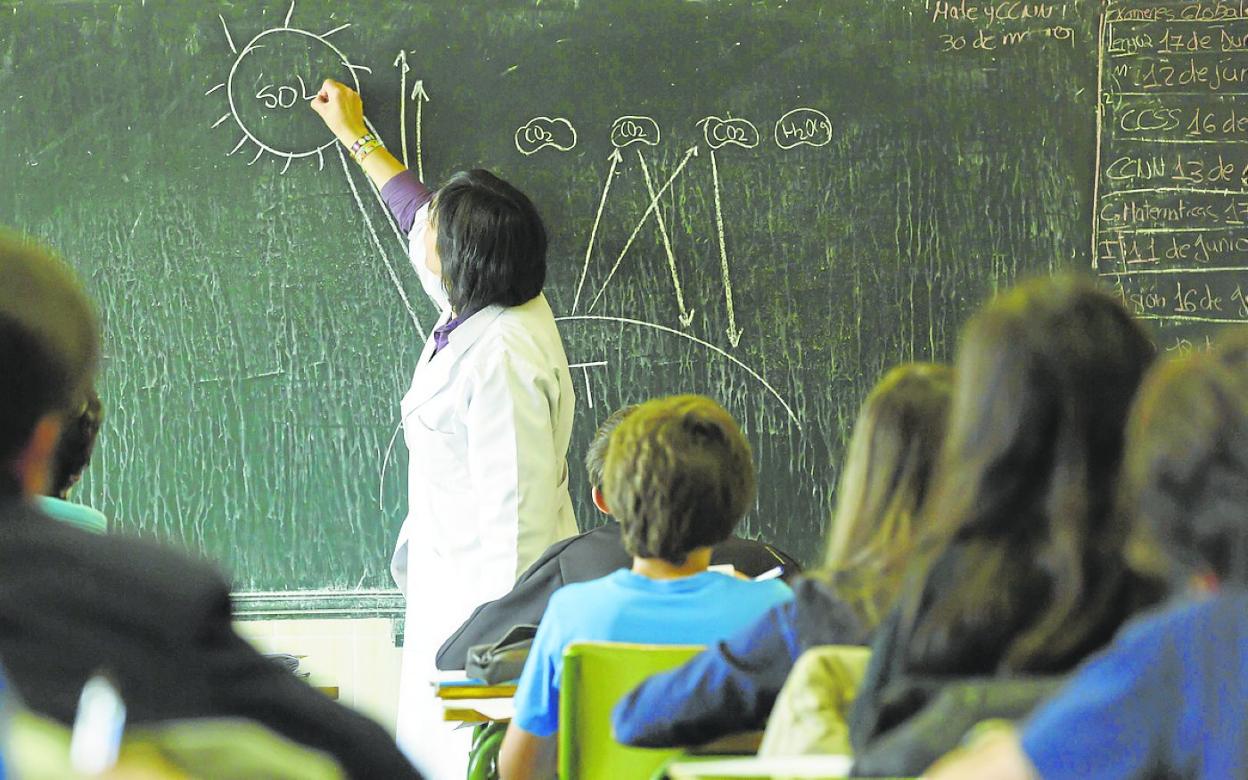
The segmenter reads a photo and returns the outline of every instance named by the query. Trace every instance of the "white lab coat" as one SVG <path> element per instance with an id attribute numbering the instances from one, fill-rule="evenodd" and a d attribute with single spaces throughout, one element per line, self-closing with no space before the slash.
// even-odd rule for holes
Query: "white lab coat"
<path id="1" fill-rule="evenodd" d="M 543 294 L 515 307 L 490 306 L 472 315 L 451 332 L 448 345 L 433 356 L 433 338 L 428 339 L 401 407 L 404 438 L 409 452 L 408 513 L 400 532 L 390 568 L 407 601 L 397 732 L 398 743 L 432 780 L 465 776 L 469 731 L 449 735 L 428 682 L 436 675 L 434 657 L 442 642 L 469 617 L 474 607 L 508 593 L 518 575 L 552 543 L 578 533 L 569 493 L 566 455 L 570 441 L 575 396 L 565 354 L 552 312 Z M 423 263 L 423 220 L 419 216 L 411 237 L 413 263 Z M 438 327 L 450 320 L 450 312 L 443 312 Z"/>

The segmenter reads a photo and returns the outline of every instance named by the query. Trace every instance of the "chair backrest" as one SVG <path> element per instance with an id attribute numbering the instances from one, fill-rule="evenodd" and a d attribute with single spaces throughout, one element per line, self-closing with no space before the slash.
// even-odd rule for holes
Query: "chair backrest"
<path id="1" fill-rule="evenodd" d="M 809 649 L 796 662 L 774 705 L 758 755 L 763 756 L 787 756 L 811 754 L 848 754 L 850 750 L 848 734 L 848 714 L 870 657 L 870 648 L 856 646 L 822 646 Z"/>
<path id="2" fill-rule="evenodd" d="M 195 719 L 128 728 L 120 750 L 115 776 L 153 778 L 164 780 L 243 780 L 345 780 L 345 773 L 334 759 L 325 754 L 290 741 L 255 722 L 231 719 Z M 31 780 L 66 780 L 79 777 L 72 769 L 69 758 L 70 730 L 61 724 L 28 712 L 15 713 L 9 724 L 6 759 L 13 766 L 13 776 Z"/>
<path id="3" fill-rule="evenodd" d="M 578 642 L 570 645 L 564 653 L 559 710 L 559 777 L 563 780 L 595 780 L 599 778 L 649 778 L 657 767 L 682 751 L 633 748 L 616 743 L 611 730 L 611 713 L 615 704 L 638 684 L 651 675 L 679 666 L 697 654 L 703 647 L 684 645 L 651 645 L 604 642 Z"/>

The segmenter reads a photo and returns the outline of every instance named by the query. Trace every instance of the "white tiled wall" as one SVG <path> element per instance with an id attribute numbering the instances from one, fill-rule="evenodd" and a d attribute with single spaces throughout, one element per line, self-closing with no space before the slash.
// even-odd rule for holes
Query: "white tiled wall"
<path id="1" fill-rule="evenodd" d="M 301 619 L 295 620 L 240 621 L 235 624 L 240 633 L 263 653 L 288 653 L 302 656 L 301 669 L 310 673 L 309 682 L 314 686 L 339 687 L 339 701 L 373 718 L 393 734 L 397 712 L 399 672 L 401 650 L 394 646 L 390 619 Z"/>

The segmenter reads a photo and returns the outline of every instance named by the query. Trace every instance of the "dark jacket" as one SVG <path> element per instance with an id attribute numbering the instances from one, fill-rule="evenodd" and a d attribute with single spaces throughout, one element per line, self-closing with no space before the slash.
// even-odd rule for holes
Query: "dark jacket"
<path id="1" fill-rule="evenodd" d="M 856 616 L 823 582 L 802 578 L 793 584 L 794 599 L 773 608 L 747 629 L 704 650 L 681 667 L 649 678 L 617 703 L 612 716 L 614 737 L 623 744 L 641 747 L 697 746 L 734 733 L 764 729 L 777 697 L 798 657 L 810 648 L 823 645 L 864 645 L 869 637 Z"/>
<path id="2" fill-rule="evenodd" d="M 901 606 L 894 608 L 877 627 L 872 643 L 872 654 L 851 710 L 849 726 L 851 744 L 856 755 L 924 709 L 940 693 L 945 684 L 1005 676 L 999 667 L 1013 640 L 1047 603 L 1049 588 L 1044 574 L 1038 570 L 1019 576 L 1008 588 L 1008 602 L 1020 606 L 1009 618 L 981 625 L 960 627 L 957 645 L 961 650 L 930 654 L 918 662 L 907 659 L 918 655 L 905 624 Z M 1124 621 L 1159 602 L 1165 595 L 1164 584 L 1126 570 L 1109 588 L 1100 618 L 1079 644 L 1044 668 L 1022 670 L 1014 676 L 1059 676 L 1072 670 L 1085 658 L 1107 645 Z M 976 559 L 965 544 L 953 543 L 939 557 L 925 580 L 918 610 L 920 617 L 934 595 L 962 580 Z"/>
<path id="3" fill-rule="evenodd" d="M 447 639 L 439 650 L 435 661 L 439 670 L 464 669 L 468 648 L 497 641 L 513 626 L 539 623 L 552 594 L 565 584 L 594 580 L 632 565 L 632 558 L 624 549 L 618 522 L 609 522 L 605 525 L 553 544 L 522 574 L 510 592 L 497 600 L 479 606 L 462 626 Z M 712 565 L 731 564 L 739 572 L 754 578 L 778 566 L 783 567 L 786 579 L 801 570 L 799 564 L 788 555 L 764 543 L 733 537 L 713 549 Z"/>
<path id="4" fill-rule="evenodd" d="M 99 670 L 111 674 L 127 707 L 127 723 L 138 724 L 203 717 L 233 717 L 253 720 L 296 742 L 331 755 L 355 778 L 419 778 L 386 731 L 365 717 L 339 705 L 263 657 L 233 630 L 228 586 L 213 568 L 172 550 L 130 537 L 94 535 L 47 517 L 17 498 L 0 498 L 0 655 L 9 681 L 29 708 L 66 724 L 72 723 L 83 684 Z"/>

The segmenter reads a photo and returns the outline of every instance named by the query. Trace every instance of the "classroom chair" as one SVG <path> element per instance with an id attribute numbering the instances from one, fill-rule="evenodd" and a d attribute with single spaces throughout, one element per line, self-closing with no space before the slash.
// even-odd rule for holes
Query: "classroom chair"
<path id="1" fill-rule="evenodd" d="M 836 754 L 849 755 L 851 751 L 848 734 L 848 715 L 870 658 L 870 648 L 858 646 L 824 646 L 808 649 L 796 662 L 774 705 L 758 754 L 762 756 L 787 756 L 809 754 Z"/>
<path id="2" fill-rule="evenodd" d="M 498 758 L 502 742 L 505 736 L 509 721 L 495 721 L 478 726 L 474 734 L 473 744 L 470 750 L 467 780 L 498 780 Z"/>
<path id="3" fill-rule="evenodd" d="M 345 780 L 346 775 L 336 761 L 323 753 L 295 743 L 252 721 L 229 719 L 195 719 L 127 729 L 115 768 L 95 777 L 110 780 L 324 780 Z M 81 777 L 72 770 L 69 759 L 70 730 L 59 723 L 26 711 L 15 713 L 9 722 L 4 751 L 13 776 L 29 780 L 70 780 Z"/>
<path id="4" fill-rule="evenodd" d="M 615 741 L 611 731 L 611 712 L 615 704 L 635 686 L 650 676 L 679 666 L 702 650 L 701 646 L 675 645 L 650 645 L 604 642 L 578 642 L 569 646 L 564 653 L 559 709 L 558 759 L 560 780 L 598 780 L 602 778 L 645 779 L 672 757 L 681 754 L 680 749 L 649 749 L 626 747 Z"/>

